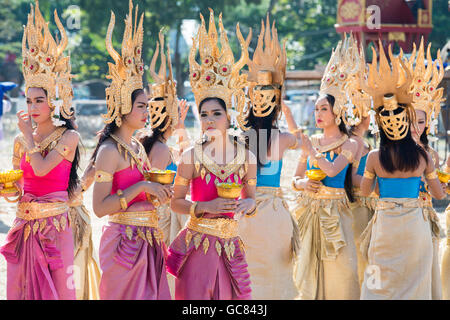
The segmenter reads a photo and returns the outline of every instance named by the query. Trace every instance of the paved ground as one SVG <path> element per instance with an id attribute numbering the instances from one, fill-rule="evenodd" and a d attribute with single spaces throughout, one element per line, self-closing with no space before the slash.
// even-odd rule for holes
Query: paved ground
<path id="1" fill-rule="evenodd" d="M 289 150 L 286 154 L 283 164 L 282 175 L 282 180 L 281 184 L 287 196 L 289 205 L 292 208 L 294 204 L 294 194 L 290 187 L 290 180 L 295 170 L 298 157 L 298 152 Z M 4 244 L 7 232 L 12 224 L 15 217 L 15 204 L 10 204 L 5 201 L 0 199 L 0 245 Z M 92 207 L 92 188 L 85 193 L 85 205 L 91 213 L 94 247 L 98 250 L 102 227 L 107 218 L 98 218 L 93 214 Z M 6 169 L 11 169 L 12 141 L 12 137 L 5 141 L 0 141 L 0 171 Z M 6 299 L 6 263 L 4 257 L 0 254 L 0 300 Z M 83 140 L 84 144 L 87 148 L 87 152 L 82 157 L 81 169 L 86 167 L 86 160 L 92 152 L 92 148 L 95 143 L 91 140 Z M 442 227 L 445 227 L 445 216 L 442 214 L 445 208 L 438 208 L 438 211 Z M 5 128 L 11 137 L 14 132 L 13 122 L 9 127 Z M 98 123 L 94 128 L 89 125 L 90 132 L 95 132 L 98 128 Z M 441 242 L 441 254 L 445 245 L 444 238 Z M 191 137 L 195 137 L 192 132 Z"/>

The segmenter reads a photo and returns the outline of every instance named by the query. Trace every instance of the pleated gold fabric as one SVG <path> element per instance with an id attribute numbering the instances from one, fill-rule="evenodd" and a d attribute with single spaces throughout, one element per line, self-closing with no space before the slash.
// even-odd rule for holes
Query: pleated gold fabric
<path id="1" fill-rule="evenodd" d="M 447 238 L 446 246 L 443 257 L 441 269 L 442 291 L 444 300 L 450 300 L 450 204 L 446 209 L 445 213 L 446 213 Z"/>
<path id="2" fill-rule="evenodd" d="M 331 188 L 322 186 L 318 193 L 314 194 L 307 192 L 301 193 L 298 199 L 298 204 L 295 213 L 299 228 L 300 250 L 294 268 L 294 279 L 299 292 L 298 299 L 345 299 L 350 300 L 359 298 L 360 292 L 357 269 L 357 256 L 352 227 L 353 223 L 352 213 L 343 189 Z M 327 195 L 331 198 L 326 199 Z"/>
<path id="3" fill-rule="evenodd" d="M 70 204 L 69 217 L 70 218 L 73 230 L 74 244 L 74 264 L 79 272 L 79 277 L 76 282 L 76 294 L 77 300 L 99 300 L 99 287 L 101 276 L 100 270 L 98 264 L 94 256 L 94 248 L 92 238 L 92 232 L 90 216 L 88 211 L 82 203 L 82 198 L 80 198 Z"/>
<path id="4" fill-rule="evenodd" d="M 295 298 L 298 293 L 293 278 L 294 249 L 299 246 L 294 242 L 298 239 L 294 235 L 297 228 L 296 223 L 293 218 L 286 203 L 283 199 L 280 188 L 268 187 L 257 187 L 256 197 L 257 209 L 257 215 L 247 218 L 242 218 L 239 223 L 239 229 L 238 233 L 243 241 L 245 248 L 246 258 L 250 275 L 252 294 L 252 298 L 258 300 L 290 300 Z"/>
<path id="5" fill-rule="evenodd" d="M 432 299 L 432 277 L 433 247 L 429 221 L 418 200 L 409 198 L 384 198 L 379 201 L 373 218 L 361 237 L 361 252 L 369 259 L 361 291 L 361 299 L 374 300 L 372 299 L 409 300 L 413 299 L 426 300 Z"/>

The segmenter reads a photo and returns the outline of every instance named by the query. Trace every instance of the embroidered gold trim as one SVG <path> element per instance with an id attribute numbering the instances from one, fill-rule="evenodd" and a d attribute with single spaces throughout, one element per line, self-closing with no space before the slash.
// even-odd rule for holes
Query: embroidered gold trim
<path id="1" fill-rule="evenodd" d="M 419 201 L 421 202 L 421 206 L 424 207 L 428 207 L 432 208 L 433 207 L 432 202 L 432 198 L 430 194 L 426 192 L 420 192 L 419 195 Z"/>
<path id="2" fill-rule="evenodd" d="M 197 143 L 194 148 L 195 164 L 196 168 L 200 168 L 200 164 L 205 168 L 212 173 L 217 177 L 223 181 L 224 181 L 233 173 L 237 173 L 239 169 L 245 162 L 245 146 L 237 146 L 237 154 L 235 158 L 229 163 L 223 166 L 217 164 L 207 155 L 203 152 L 202 145 Z"/>
<path id="3" fill-rule="evenodd" d="M 185 186 L 189 186 L 190 184 L 190 179 L 187 179 L 182 177 L 178 174 L 177 174 L 174 181 L 174 185 Z"/>
<path id="4" fill-rule="evenodd" d="M 105 171 L 99 170 L 98 169 L 95 173 L 95 181 L 98 182 L 110 182 L 113 180 L 113 176 L 112 174 Z"/>
<path id="5" fill-rule="evenodd" d="M 248 180 L 244 182 L 244 184 L 248 184 L 250 186 L 256 186 L 257 184 L 257 179 L 255 178 L 252 178 L 248 179 Z"/>
<path id="6" fill-rule="evenodd" d="M 317 193 L 312 192 L 304 190 L 304 194 L 311 198 L 316 199 L 345 199 L 346 195 L 345 190 L 344 188 L 335 188 L 329 187 L 322 185 L 319 189 Z"/>
<path id="7" fill-rule="evenodd" d="M 425 178 L 429 180 L 434 179 L 438 179 L 438 176 L 436 170 L 433 170 L 433 171 L 427 174 L 425 174 Z"/>
<path id="8" fill-rule="evenodd" d="M 238 236 L 238 222 L 233 219 L 220 218 L 216 219 L 198 218 L 191 218 L 187 221 L 187 228 L 197 232 L 207 234 L 221 238 L 226 239 L 232 238 Z"/>
<path id="9" fill-rule="evenodd" d="M 383 200 L 379 199 L 381 200 L 378 200 L 376 209 L 379 210 L 388 210 L 393 209 L 397 207 L 412 208 L 417 208 L 421 207 L 421 202 L 417 199 L 411 199 L 411 201 L 405 202 L 387 201 Z"/>
<path id="10" fill-rule="evenodd" d="M 365 169 L 363 176 L 364 177 L 368 179 L 373 179 L 377 176 L 375 174 L 370 172 L 366 170 Z"/>
<path id="11" fill-rule="evenodd" d="M 158 222 L 159 218 L 156 210 L 148 211 L 125 212 L 121 212 L 109 215 L 109 222 L 117 223 L 119 224 L 135 226 L 148 227 L 158 228 Z"/>
<path id="12" fill-rule="evenodd" d="M 66 212 L 69 210 L 69 206 L 64 202 L 45 203 L 29 202 L 23 202 L 18 204 L 18 209 L 16 213 L 16 217 L 21 219 L 30 221 L 31 220 L 46 218 L 56 216 Z"/>
<path id="13" fill-rule="evenodd" d="M 130 156 L 130 165 L 133 169 L 135 164 L 139 171 L 144 175 L 144 170 L 150 170 L 151 168 L 145 149 L 141 143 L 136 139 L 133 136 L 132 139 L 138 146 L 139 150 L 137 155 L 127 144 L 114 134 L 110 134 L 111 138 L 117 142 L 117 147 L 120 154 L 122 154 L 122 148 L 124 149 L 123 153 L 126 161 L 128 161 L 128 153 Z"/>
<path id="14" fill-rule="evenodd" d="M 339 147 L 343 145 L 348 139 L 348 136 L 346 135 L 341 136 L 338 140 L 334 142 L 324 146 L 320 145 L 320 139 L 324 136 L 320 134 L 319 135 L 315 135 L 311 137 L 311 141 L 313 146 L 319 153 L 323 153 L 334 150 Z"/>

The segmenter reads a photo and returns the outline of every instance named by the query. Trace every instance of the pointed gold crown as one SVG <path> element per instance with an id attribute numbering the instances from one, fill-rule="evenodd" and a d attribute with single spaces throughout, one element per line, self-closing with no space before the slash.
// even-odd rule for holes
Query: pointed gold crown
<path id="1" fill-rule="evenodd" d="M 157 42 L 157 46 L 150 65 L 150 73 L 155 83 L 151 86 L 150 111 L 150 118 L 151 128 L 154 129 L 158 127 L 166 120 L 165 125 L 159 130 L 164 131 L 170 126 L 174 128 L 178 121 L 178 101 L 176 93 L 176 85 L 173 76 L 169 45 L 167 48 L 167 63 L 169 70 L 169 74 L 167 77 L 166 62 L 166 56 L 164 52 L 164 36 L 161 29 L 159 36 L 159 42 Z M 161 63 L 159 73 L 155 73 L 155 66 L 159 53 L 159 49 L 161 49 Z"/>
<path id="2" fill-rule="evenodd" d="M 440 105 L 443 100 L 443 88 L 436 89 L 444 76 L 444 70 L 440 53 L 438 49 L 437 57 L 437 63 L 432 64 L 433 62 L 430 51 L 431 47 L 431 44 L 428 45 L 427 52 L 427 65 L 425 65 L 424 39 L 422 37 L 418 51 L 414 43 L 413 51 L 409 59 L 405 61 L 407 66 L 413 77 L 411 88 L 411 90 L 413 97 L 412 105 L 414 109 L 424 111 L 426 115 L 426 121 L 427 133 L 429 133 L 431 122 L 437 119 L 441 108 Z M 437 66 L 438 62 L 439 66 L 439 70 Z"/>
<path id="3" fill-rule="evenodd" d="M 381 41 L 379 41 L 379 67 L 378 67 L 376 50 L 372 48 L 373 54 L 373 58 L 368 70 L 367 77 L 360 75 L 359 79 L 361 87 L 373 100 L 374 107 L 377 112 L 376 116 L 378 124 L 383 130 L 389 139 L 394 140 L 399 140 L 405 137 L 409 129 L 410 123 L 414 121 L 414 115 L 411 111 L 412 95 L 410 92 L 410 88 L 412 81 L 412 75 L 403 60 L 399 57 L 394 57 L 392 53 L 391 46 L 389 46 L 389 55 L 392 66 L 391 68 L 385 54 Z M 399 104 L 405 105 L 402 111 Z"/>
<path id="4" fill-rule="evenodd" d="M 244 67 L 248 58 L 248 48 L 251 37 L 251 29 L 247 39 L 245 41 L 240 31 L 239 24 L 236 27 L 236 33 L 241 46 L 241 57 L 235 64 L 234 60 L 234 56 L 228 41 L 227 35 L 222 23 L 222 14 L 219 15 L 219 24 L 220 40 L 216 29 L 213 9 L 210 9 L 209 31 L 206 30 L 205 21 L 201 14 L 201 25 L 196 36 L 193 40 L 193 45 L 190 51 L 189 59 L 190 71 L 190 84 L 198 107 L 205 98 L 214 97 L 219 98 L 223 100 L 227 107 L 227 114 L 230 118 L 230 110 L 234 109 L 238 113 L 237 117 L 237 121 L 242 130 L 246 130 L 246 123 L 244 111 L 245 105 L 245 94 L 243 89 L 247 86 L 247 75 L 240 74 L 240 70 Z M 199 52 L 201 63 L 200 65 L 196 60 L 197 49 Z M 218 41 L 219 39 L 221 47 L 219 50 Z"/>
<path id="5" fill-rule="evenodd" d="M 265 27 L 263 19 L 261 22 L 261 31 L 258 39 L 258 43 L 251 61 L 250 58 L 247 63 L 249 68 L 248 80 L 250 84 L 249 94 L 252 105 L 252 111 L 255 117 L 267 117 L 276 107 L 280 108 L 281 102 L 281 89 L 285 79 L 287 60 L 285 44 L 284 41 L 282 50 L 278 40 L 278 36 L 274 20 L 270 30 L 269 14 L 267 14 L 266 23 Z"/>
<path id="6" fill-rule="evenodd" d="M 144 71 L 144 67 L 141 56 L 142 52 L 143 34 L 143 13 L 141 16 L 137 27 L 136 28 L 138 9 L 136 5 L 134 28 L 133 30 L 133 5 L 131 0 L 129 2 L 129 14 L 126 16 L 121 55 L 113 48 L 112 41 L 112 34 L 115 23 L 115 15 L 111 11 L 111 17 L 107 32 L 106 41 L 106 47 L 108 52 L 114 61 L 114 64 L 108 63 L 109 69 L 109 73 L 106 78 L 111 80 L 111 84 L 106 90 L 107 114 L 103 115 L 104 122 L 108 124 L 114 121 L 120 128 L 122 121 L 122 116 L 131 112 L 132 108 L 131 94 L 138 89 L 143 89 L 143 83 L 142 78 Z"/>
<path id="7" fill-rule="evenodd" d="M 46 89 L 48 101 L 53 113 L 56 105 L 55 100 L 63 101 L 60 107 L 61 116 L 67 119 L 72 118 L 71 104 L 73 96 L 73 92 L 71 82 L 72 77 L 71 73 L 70 56 L 63 56 L 63 52 L 67 46 L 68 40 L 65 30 L 61 23 L 56 11 L 54 11 L 55 21 L 61 35 L 61 41 L 55 40 L 49 30 L 48 24 L 44 19 L 39 9 L 39 2 L 36 1 L 34 9 L 32 4 L 31 10 L 28 15 L 27 24 L 24 28 L 24 32 L 22 40 L 22 48 L 23 64 L 22 69 L 25 82 L 26 92 L 29 88 L 36 87 Z"/>
<path id="8" fill-rule="evenodd" d="M 344 33 L 344 40 L 339 41 L 338 45 L 333 51 L 321 81 L 320 92 L 321 95 L 331 94 L 335 99 L 335 103 L 333 107 L 333 112 L 336 117 L 336 123 L 340 125 L 341 119 L 346 121 L 346 104 L 349 100 L 349 90 L 351 89 L 349 86 L 354 84 L 353 78 L 360 72 L 361 64 L 360 62 L 361 56 L 359 52 L 357 44 L 352 35 L 349 37 Z"/>

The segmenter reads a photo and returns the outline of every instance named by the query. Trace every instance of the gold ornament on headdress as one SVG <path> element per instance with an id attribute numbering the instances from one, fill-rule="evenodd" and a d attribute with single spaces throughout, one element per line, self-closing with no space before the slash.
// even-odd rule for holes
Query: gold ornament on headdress
<path id="1" fill-rule="evenodd" d="M 123 116 L 131 112 L 132 108 L 131 94 L 138 89 L 143 89 L 143 85 L 142 76 L 144 72 L 144 67 L 141 56 L 142 52 L 143 34 L 143 13 L 141 16 L 137 27 L 136 28 L 138 9 L 136 5 L 134 29 L 133 28 L 133 5 L 131 0 L 129 2 L 129 14 L 126 16 L 121 55 L 113 48 L 112 41 L 112 34 L 115 23 L 115 15 L 111 11 L 111 17 L 107 32 L 106 41 L 106 47 L 108 52 L 114 61 L 114 64 L 108 62 L 109 70 L 109 74 L 106 78 L 112 80 L 111 84 L 106 90 L 107 114 L 102 115 L 104 122 L 108 124 L 114 121 L 120 128 Z"/>
<path id="2" fill-rule="evenodd" d="M 373 54 L 373 58 L 367 74 L 367 79 L 360 74 L 360 84 L 362 89 L 373 98 L 374 109 L 377 111 L 377 122 L 390 140 L 399 140 L 405 137 L 409 128 L 410 122 L 413 122 L 414 115 L 411 111 L 412 95 L 410 92 L 410 88 L 412 80 L 412 75 L 400 57 L 394 57 L 391 50 L 391 46 L 389 46 L 389 55 L 392 66 L 391 68 L 385 54 L 380 40 L 379 43 L 379 69 L 378 67 L 376 50 L 372 48 Z M 406 105 L 402 110 L 400 104 Z"/>
<path id="3" fill-rule="evenodd" d="M 150 73 L 155 83 L 151 87 L 151 99 L 149 103 L 150 107 L 150 118 L 151 128 L 154 129 L 158 127 L 166 120 L 166 124 L 159 131 L 165 131 L 170 126 L 173 128 L 178 124 L 178 101 L 176 93 L 176 85 L 173 79 L 172 67 L 169 46 L 167 49 L 167 62 L 169 69 L 169 75 L 167 78 L 166 69 L 166 56 L 164 53 L 164 37 L 161 30 L 159 34 L 159 44 L 157 41 L 157 46 L 150 65 Z M 161 63 L 158 75 L 155 71 L 155 66 L 159 53 L 159 49 L 161 49 Z"/>
<path id="4" fill-rule="evenodd" d="M 236 33 L 241 46 L 241 57 L 235 64 L 234 60 L 234 56 L 228 41 L 227 35 L 222 23 L 222 14 L 219 15 L 219 24 L 220 40 L 219 40 L 215 24 L 214 13 L 210 8 L 209 32 L 206 30 L 205 21 L 201 14 L 201 25 L 196 36 L 193 40 L 193 45 L 190 51 L 189 59 L 190 71 L 190 82 L 197 106 L 205 99 L 211 97 L 219 98 L 223 100 L 227 107 L 227 115 L 229 118 L 232 112 L 237 112 L 237 121 L 242 130 L 246 130 L 245 109 L 245 94 L 243 89 L 247 86 L 247 75 L 240 74 L 240 70 L 244 67 L 248 59 L 248 48 L 251 37 L 251 30 L 245 41 L 240 31 L 239 24 L 236 27 Z M 201 65 L 196 60 L 197 49 L 200 53 Z M 218 48 L 218 39 L 222 48 Z"/>
<path id="5" fill-rule="evenodd" d="M 354 83 L 354 76 L 360 71 L 361 65 L 360 61 L 361 57 L 355 41 L 352 36 L 348 37 L 344 34 L 344 40 L 339 41 L 337 47 L 333 51 L 330 59 L 325 70 L 324 75 L 321 81 L 320 92 L 318 92 L 322 95 L 330 94 L 336 99 L 333 108 L 333 112 L 336 117 L 336 124 L 340 124 L 341 120 L 346 121 L 346 115 L 345 115 L 347 108 L 346 103 L 350 100 L 349 93 L 350 85 Z"/>
<path id="6" fill-rule="evenodd" d="M 432 122 L 435 122 L 438 117 L 441 108 L 440 105 L 443 100 L 443 88 L 437 89 L 437 87 L 442 80 L 444 75 L 444 70 L 440 53 L 438 49 L 437 57 L 437 61 L 434 65 L 430 52 L 431 44 L 428 45 L 427 52 L 427 66 L 425 66 L 425 62 L 424 41 L 422 36 L 419 48 L 416 52 L 416 46 L 414 45 L 410 58 L 406 61 L 406 65 L 412 74 L 413 78 L 411 89 L 413 96 L 412 106 L 416 110 L 424 111 L 426 115 L 426 120 L 427 134 L 429 133 Z M 438 71 L 437 63 L 439 63 L 439 69 Z"/>
<path id="7" fill-rule="evenodd" d="M 253 59 L 248 61 L 249 70 L 248 81 L 251 82 L 249 91 L 249 95 L 252 105 L 252 111 L 254 116 L 259 117 L 267 117 L 277 107 L 279 108 L 281 104 L 281 89 L 285 79 L 287 59 L 286 55 L 285 42 L 283 44 L 283 49 L 281 49 L 276 28 L 275 27 L 275 20 L 270 31 L 269 13 L 267 16 L 266 27 L 261 20 L 261 31 L 258 39 L 258 43 L 253 56 Z"/>
<path id="8" fill-rule="evenodd" d="M 71 104 L 73 96 L 73 92 L 71 82 L 72 77 L 71 73 L 70 56 L 63 56 L 63 52 L 67 46 L 68 40 L 65 30 L 57 14 L 56 9 L 54 12 L 55 21 L 61 35 L 61 40 L 58 41 L 53 38 L 47 23 L 44 19 L 39 9 L 39 3 L 37 0 L 34 8 L 31 4 L 31 10 L 28 16 L 27 24 L 24 28 L 24 32 L 22 40 L 22 47 L 23 65 L 22 67 L 26 90 L 34 87 L 46 89 L 48 102 L 52 110 L 52 117 L 55 111 L 55 107 L 59 107 L 59 112 L 64 118 L 69 119 L 72 117 Z"/>

